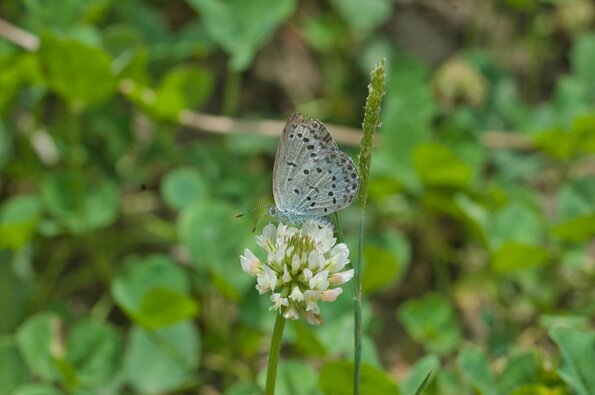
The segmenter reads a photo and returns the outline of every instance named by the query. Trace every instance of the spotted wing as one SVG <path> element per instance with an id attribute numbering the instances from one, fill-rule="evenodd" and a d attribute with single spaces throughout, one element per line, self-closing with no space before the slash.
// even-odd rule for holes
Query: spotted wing
<path id="1" fill-rule="evenodd" d="M 328 215 L 351 204 L 357 194 L 360 184 L 360 180 L 356 166 L 348 155 L 340 151 L 322 153 L 316 160 L 304 163 L 297 171 L 294 177 L 296 182 L 289 186 L 290 190 L 285 193 L 289 195 L 288 202 L 295 211 L 298 216 L 305 218 L 316 218 Z"/>
<path id="2" fill-rule="evenodd" d="M 296 199 L 291 193 L 295 189 L 296 179 L 300 169 L 305 166 L 311 167 L 313 162 L 320 156 L 329 152 L 334 152 L 339 149 L 327 129 L 320 121 L 306 118 L 297 112 L 288 118 L 277 148 L 273 172 L 273 194 L 276 206 L 282 210 L 295 210 Z"/>

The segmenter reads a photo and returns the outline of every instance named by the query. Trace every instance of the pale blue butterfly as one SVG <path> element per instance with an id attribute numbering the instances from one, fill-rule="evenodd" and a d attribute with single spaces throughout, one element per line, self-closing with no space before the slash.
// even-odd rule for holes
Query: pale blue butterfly
<path id="1" fill-rule="evenodd" d="M 318 120 L 306 118 L 296 112 L 289 117 L 284 128 L 276 153 L 272 181 L 275 206 L 270 207 L 269 214 L 287 223 L 298 224 L 310 219 L 322 220 L 327 223 L 326 216 L 351 204 L 359 190 L 360 180 L 356 166 L 348 155 L 340 151 L 326 127 Z"/>

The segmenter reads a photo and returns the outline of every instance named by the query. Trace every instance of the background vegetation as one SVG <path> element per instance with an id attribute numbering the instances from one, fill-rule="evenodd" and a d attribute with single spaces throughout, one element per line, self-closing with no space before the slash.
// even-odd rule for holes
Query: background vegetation
<path id="1" fill-rule="evenodd" d="M 17 395 L 98 394 L 253 394 L 261 384 L 273 316 L 254 290 L 254 281 L 240 270 L 238 255 L 253 244 L 253 219 L 234 219 L 234 215 L 271 201 L 271 169 L 278 134 L 287 115 L 296 110 L 329 123 L 359 128 L 370 70 L 381 58 L 387 58 L 387 82 L 380 135 L 372 163 L 363 281 L 365 338 L 362 394 L 412 394 L 429 370 L 433 375 L 425 394 L 595 394 L 595 47 L 595 4 L 589 0 L 250 0 L 124 0 L 3 0 L 0 17 L 23 30 L 0 23 L 0 393 Z M 353 339 L 352 301 L 348 291 L 322 313 L 326 323 L 318 328 L 296 321 L 287 326 L 278 394 L 350 394 Z M 357 209 L 341 211 L 343 229 L 355 253 Z M 330 126 L 345 151 L 357 153 L 357 132 Z"/>

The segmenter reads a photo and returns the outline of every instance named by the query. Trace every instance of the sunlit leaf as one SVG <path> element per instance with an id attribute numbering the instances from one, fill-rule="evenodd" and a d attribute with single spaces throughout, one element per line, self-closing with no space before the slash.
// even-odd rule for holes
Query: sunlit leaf
<path id="1" fill-rule="evenodd" d="M 198 312 L 198 305 L 195 300 L 180 292 L 166 288 L 152 288 L 144 296 L 141 302 L 140 310 L 134 313 L 135 320 L 139 323 L 148 328 L 157 328 L 169 325 L 177 322 L 195 317 Z"/>
<path id="2" fill-rule="evenodd" d="M 21 248 L 29 242 L 35 233 L 41 210 L 41 206 L 39 198 L 34 195 L 22 195 L 20 196 L 15 196 L 4 202 L 0 208 L 0 247 L 17 250 Z"/>
<path id="3" fill-rule="evenodd" d="M 492 266 L 496 272 L 503 273 L 526 269 L 539 266 L 547 262 L 549 255 L 548 251 L 541 246 L 509 241 L 504 243 L 492 253 Z"/>
<path id="4" fill-rule="evenodd" d="M 155 91 L 155 99 L 151 103 L 151 108 L 158 117 L 166 119 L 177 120 L 181 110 L 185 109 L 196 110 L 200 108 L 208 98 L 211 93 L 213 85 L 213 78 L 210 72 L 202 68 L 196 66 L 192 67 L 184 66 L 170 70 L 163 78 Z"/>
<path id="5" fill-rule="evenodd" d="M 195 300 L 188 296 L 189 288 L 189 280 L 184 271 L 166 256 L 162 255 L 152 255 L 145 258 L 132 258 L 127 261 L 123 273 L 112 282 L 112 294 L 117 304 L 138 324 L 150 328 L 156 328 L 196 316 L 198 306 Z"/>
<path id="6" fill-rule="evenodd" d="M 102 50 L 71 39 L 65 39 L 46 34 L 42 38 L 42 44 L 40 50 L 40 57 L 42 69 L 49 85 L 52 89 L 75 108 L 80 109 L 101 103 L 110 98 L 116 92 L 117 82 L 110 71 L 111 58 Z"/>
<path id="7" fill-rule="evenodd" d="M 435 143 L 427 143 L 417 146 L 413 153 L 413 161 L 416 171 L 423 182 L 431 186 L 464 188 L 468 186 L 473 174 L 471 167 L 457 157 L 455 153 L 445 146 Z"/>

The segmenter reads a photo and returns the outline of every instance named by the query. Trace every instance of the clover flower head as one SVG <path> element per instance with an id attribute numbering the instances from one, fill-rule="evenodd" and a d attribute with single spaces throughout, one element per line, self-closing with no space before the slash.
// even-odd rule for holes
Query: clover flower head
<path id="1" fill-rule="evenodd" d="M 343 270 L 348 263 L 349 250 L 344 243 L 337 244 L 330 226 L 311 220 L 305 222 L 301 227 L 269 224 L 264 227 L 261 235 L 256 236 L 256 242 L 266 255 L 266 259 L 260 259 L 247 248 L 240 258 L 242 270 L 257 279 L 256 289 L 262 294 L 270 292 L 272 304 L 269 310 L 275 310 L 286 319 L 298 319 L 302 315 L 312 325 L 322 324 L 318 302 L 332 302 L 343 292 L 339 286 L 353 278 L 353 269 Z"/>

